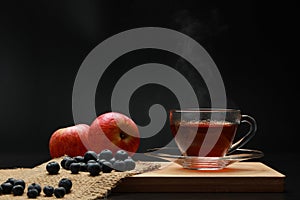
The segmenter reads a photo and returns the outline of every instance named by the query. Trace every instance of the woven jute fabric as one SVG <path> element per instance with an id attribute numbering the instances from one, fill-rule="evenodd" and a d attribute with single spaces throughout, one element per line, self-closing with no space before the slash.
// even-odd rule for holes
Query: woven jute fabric
<path id="1" fill-rule="evenodd" d="M 34 183 L 40 184 L 42 188 L 47 185 L 58 187 L 58 182 L 63 178 L 68 178 L 72 181 L 73 185 L 70 193 L 66 194 L 63 199 L 81 199 L 85 200 L 100 199 L 106 198 L 109 194 L 112 189 L 116 187 L 124 178 L 137 174 L 142 173 L 149 171 L 154 170 L 160 167 L 158 164 L 147 162 L 143 162 L 137 161 L 135 170 L 124 172 L 119 172 L 113 171 L 110 173 L 103 173 L 101 172 L 99 176 L 90 176 L 88 172 L 81 172 L 78 174 L 73 174 L 69 171 L 61 168 L 58 175 L 49 175 L 46 170 L 46 166 L 49 161 L 31 169 L 26 168 L 8 169 L 4 169 L 0 170 L 0 184 L 6 181 L 9 178 L 22 179 L 26 182 L 26 187 L 22 196 L 14 196 L 11 194 L 7 195 L 0 195 L 0 200 L 5 199 L 10 200 L 27 199 L 27 188 L 29 184 Z M 46 197 L 42 191 L 40 195 L 36 199 L 43 199 L 47 200 L 52 199 L 57 199 L 53 194 L 53 197 Z M 62 158 L 57 158 L 50 161 L 56 161 L 60 163 Z"/>

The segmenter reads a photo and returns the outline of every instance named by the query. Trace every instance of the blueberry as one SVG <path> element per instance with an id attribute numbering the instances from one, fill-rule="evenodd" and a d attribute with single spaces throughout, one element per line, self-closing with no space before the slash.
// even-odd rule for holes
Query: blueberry
<path id="1" fill-rule="evenodd" d="M 57 161 L 53 161 L 48 163 L 47 162 L 46 169 L 48 172 L 48 173 L 53 175 L 54 174 L 58 174 L 59 170 L 60 170 L 60 166 L 59 163 L 55 162 Z"/>
<path id="2" fill-rule="evenodd" d="M 12 192 L 14 196 L 21 196 L 24 192 L 24 187 L 21 185 L 15 185 L 14 187 L 13 185 Z"/>
<path id="3" fill-rule="evenodd" d="M 115 159 L 118 160 L 122 160 L 122 161 L 128 158 L 128 153 L 126 151 L 122 150 L 118 150 L 115 155 Z"/>
<path id="4" fill-rule="evenodd" d="M 65 164 L 65 169 L 70 170 L 70 165 L 73 163 L 77 163 L 77 161 L 75 159 L 71 158 L 72 159 L 68 159 Z"/>
<path id="5" fill-rule="evenodd" d="M 9 178 L 4 182 L 8 182 L 12 184 L 13 186 L 15 183 L 16 179 L 14 178 Z"/>
<path id="6" fill-rule="evenodd" d="M 62 168 L 66 169 L 65 166 L 66 161 L 73 158 L 70 158 L 72 157 L 66 156 L 61 160 L 60 164 Z"/>
<path id="7" fill-rule="evenodd" d="M 103 164 L 103 162 L 107 162 L 107 160 L 103 159 L 98 159 L 97 161 L 100 165 L 101 167 Z"/>
<path id="8" fill-rule="evenodd" d="M 124 161 L 122 160 L 116 160 L 113 165 L 113 168 L 117 171 L 121 172 L 122 171 L 126 171 L 126 166 Z"/>
<path id="9" fill-rule="evenodd" d="M 114 157 L 113 158 L 108 161 L 113 165 L 116 160 Z"/>
<path id="10" fill-rule="evenodd" d="M 97 163 L 97 161 L 95 160 L 89 160 L 87 163 L 87 164 L 92 163 Z"/>
<path id="11" fill-rule="evenodd" d="M 90 160 L 95 160 L 96 161 L 98 157 L 97 153 L 93 151 L 87 151 L 84 155 L 84 160 L 86 163 Z"/>
<path id="12" fill-rule="evenodd" d="M 102 169 L 103 173 L 110 173 L 112 170 L 112 166 L 111 162 L 106 161 L 102 163 Z"/>
<path id="13" fill-rule="evenodd" d="M 1 184 L 0 187 L 0 196 L 3 192 L 3 190 Z"/>
<path id="14" fill-rule="evenodd" d="M 72 163 L 70 166 L 71 173 L 74 174 L 78 174 L 80 170 L 81 165 L 79 164 L 81 163 Z"/>
<path id="15" fill-rule="evenodd" d="M 38 195 L 39 194 L 37 189 L 32 189 L 28 190 L 27 194 L 28 198 L 36 198 Z"/>
<path id="16" fill-rule="evenodd" d="M 82 156 L 77 156 L 72 159 L 74 159 L 78 162 L 84 162 L 84 157 Z"/>
<path id="17" fill-rule="evenodd" d="M 101 171 L 101 167 L 99 163 L 88 163 L 87 166 L 87 170 L 90 174 L 91 176 L 95 176 L 99 175 L 99 174 Z"/>
<path id="18" fill-rule="evenodd" d="M 48 197 L 52 196 L 54 192 L 54 188 L 51 186 L 44 186 L 43 190 L 44 194 Z"/>
<path id="19" fill-rule="evenodd" d="M 87 164 L 83 162 L 78 163 L 80 164 L 80 171 L 86 172 L 87 170 Z"/>
<path id="20" fill-rule="evenodd" d="M 58 186 L 60 187 L 64 187 L 66 191 L 66 193 L 69 193 L 72 187 L 72 181 L 70 179 L 66 178 L 63 178 L 59 181 Z"/>
<path id="21" fill-rule="evenodd" d="M 41 186 L 39 184 L 33 183 L 32 184 L 28 186 L 28 191 L 34 189 L 36 189 L 38 191 L 38 195 L 40 195 L 41 191 Z"/>
<path id="22" fill-rule="evenodd" d="M 111 150 L 107 149 L 105 149 L 101 151 L 98 155 L 99 159 L 101 160 L 102 159 L 106 159 L 104 160 L 108 161 L 113 158 L 113 154 Z"/>
<path id="23" fill-rule="evenodd" d="M 13 186 L 10 182 L 6 182 L 1 184 L 2 189 L 2 193 L 5 194 L 11 194 L 11 193 Z"/>
<path id="24" fill-rule="evenodd" d="M 129 171 L 135 169 L 136 164 L 134 160 L 130 158 L 128 158 L 124 160 L 126 167 L 126 171 Z"/>
<path id="25" fill-rule="evenodd" d="M 16 181 L 15 179 L 14 185 L 19 185 L 23 186 L 24 189 L 25 187 L 25 181 L 21 179 L 17 179 Z"/>
<path id="26" fill-rule="evenodd" d="M 59 187 L 54 189 L 54 194 L 56 198 L 63 198 L 66 193 L 66 189 L 63 187 Z"/>

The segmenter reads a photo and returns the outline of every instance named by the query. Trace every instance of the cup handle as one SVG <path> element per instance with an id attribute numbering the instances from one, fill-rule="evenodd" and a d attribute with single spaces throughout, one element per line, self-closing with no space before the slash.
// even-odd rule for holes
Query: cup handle
<path id="1" fill-rule="evenodd" d="M 231 147 L 227 153 L 229 154 L 233 152 L 241 147 L 247 143 L 255 134 L 257 129 L 257 125 L 255 119 L 252 117 L 248 115 L 242 115 L 241 122 L 242 123 L 246 123 L 250 125 L 249 130 L 246 135 L 239 140 L 231 146 Z"/>

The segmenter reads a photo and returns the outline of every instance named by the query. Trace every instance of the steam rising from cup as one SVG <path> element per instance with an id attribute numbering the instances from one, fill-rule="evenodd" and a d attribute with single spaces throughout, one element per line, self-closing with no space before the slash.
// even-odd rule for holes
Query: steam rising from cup
<path id="1" fill-rule="evenodd" d="M 95 95 L 98 83 L 104 72 L 114 60 L 124 54 L 135 50 L 148 48 L 165 50 L 174 53 L 188 61 L 202 77 L 207 87 L 210 97 L 212 107 L 217 107 L 226 108 L 226 94 L 222 78 L 214 62 L 204 48 L 193 39 L 188 36 L 176 31 L 164 28 L 154 27 L 143 27 L 122 32 L 107 39 L 93 49 L 83 62 L 78 72 L 74 83 L 72 104 L 74 123 L 85 123 L 89 124 L 97 117 L 95 109 Z M 152 83 L 165 86 L 175 94 L 181 108 L 191 107 L 198 108 L 199 104 L 197 97 L 193 88 L 190 84 L 190 80 L 182 75 L 172 67 L 157 63 L 148 63 L 143 65 L 137 66 L 123 75 L 114 87 L 111 100 L 112 110 L 123 113 L 130 117 L 129 106 L 129 101 L 132 94 L 140 87 L 146 84 Z M 167 117 L 167 111 L 161 106 L 157 104 L 149 108 L 150 123 L 143 127 L 139 127 L 142 138 L 150 137 L 156 134 L 166 121 Z M 211 143 L 215 142 L 219 139 L 215 137 L 207 137 L 205 140 Z M 188 43 L 188 53 L 184 50 Z M 167 146 L 174 142 L 172 140 Z"/>

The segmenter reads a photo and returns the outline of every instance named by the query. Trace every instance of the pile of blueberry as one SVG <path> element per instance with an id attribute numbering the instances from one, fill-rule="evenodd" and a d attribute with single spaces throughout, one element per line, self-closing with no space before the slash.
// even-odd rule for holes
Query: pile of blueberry
<path id="1" fill-rule="evenodd" d="M 44 186 L 43 191 L 46 197 L 50 197 L 54 195 L 57 198 L 62 198 L 66 195 L 64 194 L 70 193 L 72 186 L 72 182 L 70 179 L 66 178 L 62 178 L 59 182 L 58 185 L 59 186 L 55 188 L 52 186 L 46 185 L 48 186 Z M 40 195 L 41 191 L 41 187 L 40 185 L 36 183 L 32 183 L 32 184 L 28 186 L 28 190 L 27 194 L 28 198 L 35 198 Z"/>
<path id="2" fill-rule="evenodd" d="M 20 179 L 9 178 L 8 180 L 1 184 L 0 189 L 0 194 L 12 194 L 15 196 L 22 196 L 24 192 L 25 188 L 25 181 Z M 56 198 L 60 198 L 64 197 L 65 194 L 69 193 L 72 187 L 72 182 L 69 178 L 64 178 L 59 181 L 57 189 L 51 186 L 44 186 L 43 191 L 45 195 L 45 196 L 50 197 L 54 195 Z M 38 198 L 36 197 L 40 195 L 42 189 L 40 185 L 36 183 L 31 183 L 27 188 L 27 194 L 28 198 Z"/>
<path id="3" fill-rule="evenodd" d="M 134 160 L 130 157 L 129 157 L 127 152 L 123 150 L 117 151 L 114 156 L 111 150 L 105 149 L 98 154 L 93 151 L 87 151 L 83 156 L 79 156 L 73 157 L 65 156 L 60 163 L 61 167 L 65 169 L 70 170 L 72 174 L 76 174 L 81 171 L 85 172 L 89 172 L 91 176 L 96 176 L 100 174 L 100 172 L 106 173 L 110 173 L 113 169 L 120 172 L 123 171 L 129 171 L 134 169 L 136 165 Z M 57 174 L 60 168 L 59 164 L 56 161 L 48 163 L 46 168 L 49 174 Z"/>
<path id="4" fill-rule="evenodd" d="M 21 196 L 24 192 L 25 187 L 25 183 L 24 180 L 12 178 L 10 178 L 5 181 L 5 182 L 0 185 L 0 194 L 13 194 L 15 196 Z"/>

